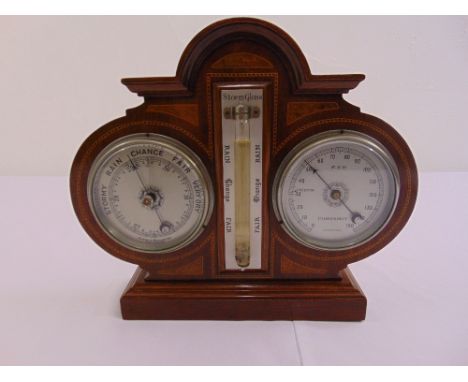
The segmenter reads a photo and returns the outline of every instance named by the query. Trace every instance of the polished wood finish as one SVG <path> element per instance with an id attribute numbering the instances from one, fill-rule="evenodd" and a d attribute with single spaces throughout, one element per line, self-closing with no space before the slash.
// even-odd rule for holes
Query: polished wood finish
<path id="1" fill-rule="evenodd" d="M 138 265 L 145 270 L 146 280 L 186 280 L 201 286 L 193 280 L 215 280 L 242 285 L 247 281 L 260 280 L 279 286 L 280 280 L 299 280 L 313 289 L 314 282 L 321 283 L 326 279 L 339 279 L 347 265 L 376 253 L 396 237 L 408 220 L 414 208 L 418 186 L 416 164 L 409 148 L 398 132 L 382 120 L 364 113 L 343 99 L 343 94 L 356 87 L 365 77 L 361 74 L 337 75 L 312 75 L 302 52 L 292 38 L 276 26 L 261 20 L 246 18 L 235 18 L 218 22 L 201 31 L 188 45 L 181 57 L 175 77 L 133 78 L 121 80 L 130 90 L 145 98 L 140 106 L 128 110 L 125 116 L 110 122 L 93 133 L 81 146 L 72 165 L 70 184 L 73 205 L 81 224 L 94 241 L 113 256 Z M 397 164 L 401 187 L 396 209 L 388 225 L 373 239 L 352 249 L 336 251 L 319 250 L 306 247 L 290 237 L 280 225 L 273 211 L 271 190 L 275 173 L 285 155 L 304 139 L 321 132 L 338 129 L 354 130 L 372 136 L 387 148 Z M 93 215 L 87 199 L 87 181 L 92 162 L 103 148 L 117 138 L 137 132 L 156 133 L 170 136 L 190 147 L 200 158 L 209 172 L 215 191 L 215 203 L 214 212 L 204 231 L 193 243 L 170 254 L 150 254 L 131 250 L 120 245 L 103 232 Z M 263 169 L 262 268 L 258 270 L 228 271 L 224 270 L 222 159 L 221 150 L 220 89 L 241 86 L 245 88 L 263 88 L 265 97 L 264 106 Z M 138 299 L 133 296 L 128 302 L 127 309 L 133 303 Z M 187 319 L 203 313 L 189 313 Z M 335 299 L 336 311 L 341 300 Z"/>
<path id="2" fill-rule="evenodd" d="M 138 267 L 121 299 L 122 315 L 124 319 L 153 320 L 184 320 L 189 318 L 193 320 L 314 320 L 359 321 L 365 319 L 367 300 L 347 268 L 340 272 L 341 279 L 333 280 L 286 280 L 274 281 L 270 280 L 228 281 L 145 281 L 145 271 Z"/>

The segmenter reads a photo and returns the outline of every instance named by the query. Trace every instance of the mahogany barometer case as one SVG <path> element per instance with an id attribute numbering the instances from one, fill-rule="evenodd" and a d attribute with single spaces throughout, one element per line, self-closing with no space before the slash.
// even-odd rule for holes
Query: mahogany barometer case
<path id="1" fill-rule="evenodd" d="M 140 106 L 127 110 L 125 115 L 102 126 L 84 141 L 74 159 L 70 179 L 72 202 L 79 221 L 91 238 L 109 254 L 139 266 L 121 297 L 122 316 L 126 319 L 294 320 L 364 320 L 366 312 L 366 299 L 347 266 L 379 251 L 397 235 L 409 219 L 417 195 L 417 169 L 410 149 L 395 129 L 380 119 L 364 113 L 343 99 L 343 94 L 356 87 L 365 77 L 361 74 L 337 75 L 312 75 L 301 49 L 284 31 L 265 21 L 248 18 L 234 18 L 212 24 L 196 35 L 183 52 L 175 77 L 129 78 L 121 80 L 129 90 L 145 99 Z"/>

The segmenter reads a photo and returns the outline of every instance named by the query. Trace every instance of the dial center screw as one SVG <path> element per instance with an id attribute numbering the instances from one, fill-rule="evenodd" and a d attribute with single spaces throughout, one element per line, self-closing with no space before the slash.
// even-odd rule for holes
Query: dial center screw
<path id="1" fill-rule="evenodd" d="M 141 197 L 141 201 L 144 206 L 150 208 L 156 208 L 161 206 L 163 199 L 161 193 L 157 190 L 151 190 L 151 189 L 147 191 L 143 191 Z"/>
<path id="2" fill-rule="evenodd" d="M 330 194 L 331 198 L 335 200 L 339 200 L 341 197 L 341 192 L 339 190 L 333 189 Z"/>
<path id="3" fill-rule="evenodd" d="M 149 207 L 150 206 L 153 204 L 154 200 L 150 195 L 145 195 L 142 202 L 143 202 L 144 205 Z"/>
<path id="4" fill-rule="evenodd" d="M 334 181 L 336 182 L 327 183 L 323 190 L 322 196 L 325 203 L 332 207 L 336 208 L 340 207 L 343 203 L 347 203 L 349 196 L 349 191 L 347 186 L 342 182 L 338 182 Z"/>

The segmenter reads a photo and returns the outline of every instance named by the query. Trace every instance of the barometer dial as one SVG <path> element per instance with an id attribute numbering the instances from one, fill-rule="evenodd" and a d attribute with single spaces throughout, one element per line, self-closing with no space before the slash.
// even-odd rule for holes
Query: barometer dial
<path id="1" fill-rule="evenodd" d="M 275 180 L 273 201 L 275 212 L 286 231 L 296 240 L 309 247 L 328 250 L 338 250 L 351 248 L 364 243 L 377 235 L 383 228 L 392 216 L 398 196 L 399 185 L 398 172 L 394 161 L 386 149 L 373 138 L 357 132 L 340 130 L 314 136 L 300 144 L 287 155 L 280 167 Z"/>
<path id="2" fill-rule="evenodd" d="M 109 236 L 122 245 L 133 250 L 154 253 L 162 253 L 174 251 L 190 243 L 201 233 L 211 214 L 213 199 L 212 186 L 205 168 L 199 158 L 189 149 L 179 142 L 167 137 L 155 134 L 133 134 L 117 140 L 105 147 L 92 165 L 88 184 L 88 198 L 92 212 L 100 225 Z"/>

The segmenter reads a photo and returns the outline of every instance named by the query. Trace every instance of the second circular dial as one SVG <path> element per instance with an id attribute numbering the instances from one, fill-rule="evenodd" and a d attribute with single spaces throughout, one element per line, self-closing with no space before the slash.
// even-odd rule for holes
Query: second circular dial
<path id="1" fill-rule="evenodd" d="M 398 174 L 394 161 L 383 145 L 366 135 L 350 131 L 333 131 L 312 137 L 293 149 L 280 166 L 279 174 L 275 182 L 276 196 L 274 200 L 275 211 L 287 232 L 301 243 L 311 247 L 329 250 L 347 249 L 361 244 L 371 239 L 386 225 L 392 215 L 398 195 Z"/>

